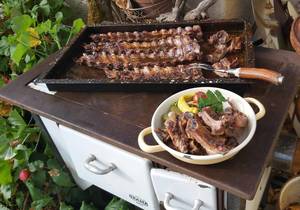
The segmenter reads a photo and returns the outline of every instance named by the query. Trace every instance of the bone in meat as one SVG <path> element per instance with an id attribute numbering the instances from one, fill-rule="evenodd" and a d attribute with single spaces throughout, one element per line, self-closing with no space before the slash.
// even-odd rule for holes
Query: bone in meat
<path id="1" fill-rule="evenodd" d="M 184 134 L 180 133 L 180 130 L 178 124 L 178 120 L 177 118 L 174 120 L 170 119 L 166 120 L 165 124 L 166 128 L 166 129 L 168 133 L 171 138 L 173 144 L 180 152 L 184 153 L 188 153 L 188 140 L 186 136 Z"/>
<path id="2" fill-rule="evenodd" d="M 131 80 L 135 81 L 140 80 L 173 80 L 171 79 L 178 80 L 191 80 L 195 81 L 203 78 L 202 72 L 200 70 L 196 69 L 188 68 L 188 64 L 187 66 L 183 65 L 162 67 L 159 66 L 149 67 L 146 66 L 141 68 L 135 68 L 132 70 L 127 69 L 121 70 L 114 70 L 108 69 L 108 68 L 104 70 L 107 77 L 107 78 L 111 79 L 122 80 Z"/>
<path id="3" fill-rule="evenodd" d="M 193 26 L 187 26 L 183 28 L 182 27 L 167 29 L 156 30 L 152 31 L 148 31 L 136 32 L 138 31 L 130 32 L 112 32 L 95 34 L 91 35 L 92 40 L 96 42 L 107 41 L 118 41 L 116 42 L 125 41 L 151 41 L 154 39 L 160 39 L 176 35 L 189 35 L 194 38 L 201 39 L 203 34 L 201 28 L 198 24 Z"/>
<path id="4" fill-rule="evenodd" d="M 221 136 L 212 136 L 209 130 L 203 125 L 201 123 L 198 119 L 189 119 L 187 123 L 186 132 L 188 135 L 194 139 L 206 150 L 207 154 L 221 154 L 225 153 L 229 151 L 225 146 L 225 144 L 226 138 Z"/>
<path id="5" fill-rule="evenodd" d="M 89 66 L 95 66 L 104 64 L 108 64 L 119 63 L 124 65 L 125 67 L 129 65 L 133 65 L 134 66 L 142 64 L 146 66 L 150 63 L 158 63 L 156 62 L 165 63 L 171 63 L 173 64 L 178 62 L 198 60 L 201 57 L 202 53 L 200 50 L 200 45 L 196 43 L 192 43 L 181 47 L 174 47 L 166 51 L 158 49 L 151 52 L 152 53 L 145 52 L 141 50 L 128 50 L 120 54 L 108 53 L 104 51 L 100 52 L 96 52 L 89 54 L 85 53 L 76 61 L 81 64 L 85 64 Z"/>
<path id="6" fill-rule="evenodd" d="M 202 111 L 197 114 L 202 118 L 202 119 L 205 124 L 211 128 L 211 133 L 214 135 L 223 135 L 225 130 L 225 129 L 221 120 L 216 120 L 212 118 L 206 110 L 202 110 Z"/>
<path id="7" fill-rule="evenodd" d="M 168 37 L 163 39 L 157 40 L 138 42 L 129 42 L 125 41 L 119 42 L 92 42 L 84 45 L 86 52 L 92 52 L 107 51 L 116 53 L 120 52 L 124 50 L 133 49 L 150 49 L 154 50 L 158 48 L 162 49 L 163 48 L 182 47 L 182 46 L 194 43 L 197 43 L 197 40 L 193 39 L 192 39 L 187 35 L 177 35 L 173 37 Z"/>

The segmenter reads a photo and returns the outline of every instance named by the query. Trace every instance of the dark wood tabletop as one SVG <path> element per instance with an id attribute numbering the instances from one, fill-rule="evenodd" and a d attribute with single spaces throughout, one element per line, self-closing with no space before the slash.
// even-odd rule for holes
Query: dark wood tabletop
<path id="1" fill-rule="evenodd" d="M 296 93 L 300 73 L 300 57 L 292 52 L 262 48 L 255 49 L 256 57 L 256 66 L 261 67 L 267 67 L 279 71 L 285 75 L 285 82 L 280 86 L 276 86 L 262 82 L 257 82 L 248 89 L 245 95 L 257 98 L 264 104 L 267 112 L 264 118 L 258 122 L 256 133 L 249 144 L 233 158 L 219 164 L 204 166 L 190 164 L 179 161 L 166 152 L 161 152 L 153 154 L 148 154 L 140 150 L 137 143 L 137 136 L 142 129 L 150 125 L 152 115 L 158 105 L 172 93 L 136 92 L 99 92 L 91 93 L 67 92 L 50 95 L 30 88 L 26 85 L 43 72 L 49 69 L 59 57 L 60 53 L 53 55 L 30 71 L 22 75 L 15 81 L 0 90 L 0 98 L 32 112 L 48 118 L 92 136 L 135 154 L 147 158 L 172 170 L 180 172 L 213 185 L 238 196 L 244 199 L 252 199 L 254 196 L 265 168 L 270 162 L 276 142 L 285 119 L 288 113 L 288 109 L 294 98 Z"/>

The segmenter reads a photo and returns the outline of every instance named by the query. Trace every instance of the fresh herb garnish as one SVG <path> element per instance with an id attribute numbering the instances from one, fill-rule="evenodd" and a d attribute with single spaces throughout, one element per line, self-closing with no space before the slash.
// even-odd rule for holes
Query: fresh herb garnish
<path id="1" fill-rule="evenodd" d="M 206 93 L 207 97 L 205 98 L 199 98 L 198 103 L 200 112 L 202 109 L 203 108 L 209 106 L 216 112 L 218 113 L 223 111 L 223 106 L 222 102 L 225 102 L 226 100 L 219 90 L 216 90 L 213 92 L 209 90 Z"/>

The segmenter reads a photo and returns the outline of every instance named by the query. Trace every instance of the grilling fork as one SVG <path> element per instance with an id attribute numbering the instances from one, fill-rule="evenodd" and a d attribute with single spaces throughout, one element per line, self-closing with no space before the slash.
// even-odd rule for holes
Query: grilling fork
<path id="1" fill-rule="evenodd" d="M 262 80 L 273 83 L 273 84 L 277 85 L 282 84 L 284 77 L 283 75 L 277 72 L 268 69 L 262 68 L 258 68 L 244 67 L 228 69 L 214 69 L 211 65 L 202 63 L 192 63 L 189 68 L 192 69 L 197 68 L 195 69 L 200 69 L 217 72 L 227 73 L 236 77 L 248 79 L 255 79 Z"/>

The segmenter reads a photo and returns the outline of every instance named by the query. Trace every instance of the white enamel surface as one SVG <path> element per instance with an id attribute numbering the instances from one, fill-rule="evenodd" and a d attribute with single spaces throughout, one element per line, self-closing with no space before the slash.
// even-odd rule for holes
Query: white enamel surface
<path id="1" fill-rule="evenodd" d="M 195 203 L 195 200 L 200 200 L 204 203 L 200 208 L 200 210 L 217 210 L 216 188 L 213 186 L 199 180 L 197 180 L 189 176 L 175 172 L 163 169 L 159 169 L 153 168 L 151 171 L 151 177 L 157 198 L 158 200 L 163 202 L 166 197 L 166 193 L 171 193 L 174 197 L 170 200 L 169 205 L 176 209 L 192 209 Z"/>
<path id="2" fill-rule="evenodd" d="M 70 171 L 76 183 L 80 188 L 84 190 L 91 186 L 92 184 L 84 180 L 79 178 L 77 174 L 75 169 L 74 164 L 71 159 L 70 155 L 67 150 L 67 146 L 65 141 L 62 140 L 63 137 L 62 137 L 59 125 L 54 121 L 48 119 L 44 117 L 40 116 L 40 117 L 50 136 L 57 149 L 60 154 L 66 165 Z"/>
<path id="3" fill-rule="evenodd" d="M 216 163 L 221 162 L 230 158 L 239 152 L 243 148 L 247 145 L 252 138 L 255 132 L 256 128 L 256 119 L 254 111 L 251 107 L 243 98 L 236 94 L 230 91 L 223 89 L 219 88 L 207 87 L 200 87 L 186 90 L 179 92 L 171 96 L 161 103 L 154 113 L 151 123 L 152 133 L 154 137 L 158 144 L 175 157 L 181 160 L 189 163 L 198 164 L 212 164 Z M 156 134 L 155 129 L 162 127 L 162 115 L 168 112 L 170 105 L 177 101 L 180 96 L 195 93 L 199 91 L 207 92 L 209 90 L 213 91 L 215 90 L 219 90 L 225 98 L 230 100 L 238 110 L 245 114 L 248 118 L 248 126 L 245 130 L 245 132 L 238 141 L 241 143 L 237 146 L 224 155 L 220 154 L 210 155 L 202 155 L 204 156 L 186 154 L 176 151 L 164 144 L 160 137 Z"/>
<path id="4" fill-rule="evenodd" d="M 80 178 L 85 180 L 141 208 L 150 210 L 159 209 L 159 205 L 157 201 L 151 181 L 150 172 L 152 165 L 150 161 L 118 148 L 104 142 L 99 139 L 94 138 L 77 131 L 64 126 L 60 126 L 63 137 L 63 141 L 67 142 L 67 148 L 71 158 L 75 166 L 76 172 Z M 88 163 L 100 169 L 105 169 L 113 164 L 116 168 L 108 173 L 100 175 L 94 173 L 85 167 L 86 160 L 92 155 L 96 156 L 96 160 Z"/>

